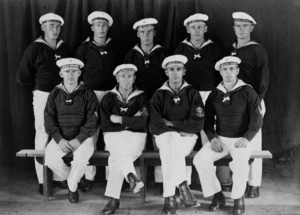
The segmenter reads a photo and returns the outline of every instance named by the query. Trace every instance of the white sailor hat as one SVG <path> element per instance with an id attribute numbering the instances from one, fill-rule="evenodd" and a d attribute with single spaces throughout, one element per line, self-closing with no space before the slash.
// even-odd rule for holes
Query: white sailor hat
<path id="1" fill-rule="evenodd" d="M 162 63 L 162 68 L 165 69 L 169 66 L 172 65 L 180 65 L 184 66 L 184 64 L 188 61 L 187 57 L 186 57 L 183 55 L 171 55 L 173 56 L 166 57 Z"/>
<path id="2" fill-rule="evenodd" d="M 61 59 L 56 61 L 56 65 L 61 69 L 73 67 L 74 68 L 79 68 L 79 69 L 84 67 L 84 63 L 80 60 L 75 58 L 63 58 Z"/>
<path id="3" fill-rule="evenodd" d="M 190 23 L 199 22 L 205 22 L 210 18 L 205 14 L 199 13 L 195 13 L 197 14 L 194 14 L 190 16 L 186 19 L 184 21 L 184 26 L 187 27 Z"/>
<path id="4" fill-rule="evenodd" d="M 64 21 L 62 17 L 56 14 L 52 13 L 48 13 L 43 15 L 39 18 L 39 22 L 41 25 L 48 22 L 56 22 L 61 24 L 61 27 L 64 23 Z"/>
<path id="5" fill-rule="evenodd" d="M 241 63 L 241 62 L 240 58 L 233 56 L 227 56 L 218 61 L 215 65 L 215 69 L 219 71 L 220 71 L 221 66 L 229 65 L 233 65 L 233 64 L 237 65 Z"/>
<path id="6" fill-rule="evenodd" d="M 141 20 L 140 20 L 136 22 L 135 23 L 133 26 L 133 28 L 134 30 L 147 28 L 154 28 L 154 25 L 158 23 L 158 21 L 154 18 L 146 18 Z"/>
<path id="7" fill-rule="evenodd" d="M 122 64 L 118 66 L 117 66 L 114 71 L 113 74 L 115 77 L 120 71 L 124 70 L 137 72 L 135 71 L 137 71 L 137 67 L 135 65 L 131 64 Z"/>
<path id="8" fill-rule="evenodd" d="M 110 27 L 111 27 L 113 23 L 113 19 L 112 18 L 108 13 L 100 11 L 95 11 L 90 14 L 89 15 L 87 19 L 88 19 L 88 23 L 92 25 L 93 23 L 93 21 L 100 20 L 106 22 L 109 26 Z"/>
<path id="9" fill-rule="evenodd" d="M 233 19 L 236 20 L 242 20 L 249 21 L 254 24 L 256 24 L 256 21 L 252 18 L 254 17 L 252 17 L 248 14 L 244 12 L 234 12 L 232 15 Z"/>

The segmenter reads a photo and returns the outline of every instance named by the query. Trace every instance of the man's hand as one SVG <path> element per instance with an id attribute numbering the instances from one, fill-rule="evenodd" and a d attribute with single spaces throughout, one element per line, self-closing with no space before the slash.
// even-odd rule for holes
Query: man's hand
<path id="1" fill-rule="evenodd" d="M 68 141 L 64 139 L 61 139 L 58 144 L 61 150 L 66 153 L 70 152 L 72 150 L 68 143 Z"/>
<path id="2" fill-rule="evenodd" d="M 174 125 L 172 122 L 167 120 L 163 118 L 162 120 L 163 120 L 166 126 L 168 126 L 173 127 Z"/>
<path id="3" fill-rule="evenodd" d="M 111 115 L 110 117 L 110 121 L 114 123 L 118 123 L 122 124 L 122 117 L 117 115 Z"/>
<path id="4" fill-rule="evenodd" d="M 246 138 L 242 138 L 238 140 L 235 145 L 236 148 L 246 148 L 248 146 L 249 142 Z"/>
<path id="5" fill-rule="evenodd" d="M 80 144 L 79 140 L 75 138 L 75 139 L 70 140 L 69 142 L 69 146 L 71 146 L 73 153 L 80 145 Z"/>
<path id="6" fill-rule="evenodd" d="M 215 152 L 219 153 L 223 152 L 223 143 L 218 140 L 217 138 L 213 138 L 211 141 L 211 149 Z"/>

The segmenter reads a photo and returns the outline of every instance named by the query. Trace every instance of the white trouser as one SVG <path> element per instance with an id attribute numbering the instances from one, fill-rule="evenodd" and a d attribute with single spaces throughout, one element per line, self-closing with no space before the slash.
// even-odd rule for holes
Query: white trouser
<path id="1" fill-rule="evenodd" d="M 154 169 L 154 178 L 156 183 L 163 183 L 163 176 L 162 167 L 160 166 L 155 166 Z M 192 170 L 192 166 L 186 166 L 187 182 L 189 186 L 191 184 Z M 158 150 L 158 148 L 155 141 L 155 138 L 152 138 L 154 146 L 155 149 Z"/>
<path id="2" fill-rule="evenodd" d="M 44 121 L 44 112 L 48 97 L 49 93 L 37 90 L 33 91 L 33 108 L 35 120 L 35 128 L 36 132 L 35 137 L 35 149 L 38 150 L 44 150 L 48 141 L 48 135 L 45 130 Z M 36 172 L 39 184 L 43 184 L 43 165 L 39 163 L 36 159 L 34 159 Z M 62 179 L 55 174 L 53 174 L 53 180 L 62 181 Z"/>
<path id="3" fill-rule="evenodd" d="M 154 175 L 155 181 L 156 183 L 160 183 L 163 182 L 163 177 L 162 170 L 161 166 L 155 166 L 154 171 Z M 211 92 L 212 91 L 199 91 L 199 93 L 202 99 L 203 103 L 204 105 L 208 97 Z M 187 182 L 190 186 L 191 182 L 192 172 L 192 167 L 187 165 L 186 170 L 188 178 Z M 204 131 L 202 129 L 200 132 L 202 144 L 203 144 L 209 141 Z"/>
<path id="4" fill-rule="evenodd" d="M 128 182 L 127 176 L 130 172 L 136 175 L 136 172 L 134 166 L 134 162 L 142 153 L 145 147 L 146 139 L 146 133 L 133 132 L 124 130 L 126 131 L 114 132 L 104 132 L 104 141 L 107 149 L 110 153 L 108 160 L 108 166 L 109 172 L 105 194 L 106 196 L 118 199 L 120 198 L 121 190 L 124 178 Z"/>
<path id="5" fill-rule="evenodd" d="M 262 169 L 263 163 L 262 159 L 258 158 L 257 158 L 251 163 L 250 168 L 248 182 L 250 186 L 261 186 L 262 178 Z M 230 173 L 230 169 L 226 166 L 218 166 L 217 169 L 217 176 L 221 184 L 226 185 L 231 184 L 232 179 L 231 178 Z M 258 151 L 262 150 L 262 129 L 260 129 L 255 136 L 251 142 L 252 142 L 253 146 L 253 150 Z M 261 112 L 264 117 L 265 112 L 266 112 L 264 100 L 262 100 L 261 105 Z"/>
<path id="6" fill-rule="evenodd" d="M 164 187 L 163 196 L 167 197 L 175 195 L 175 188 L 185 181 L 188 181 L 188 174 L 187 176 L 185 157 L 191 153 L 193 149 L 197 139 L 197 135 L 187 136 L 182 136 L 177 132 L 166 132 L 160 135 L 155 135 L 155 139 L 160 155 L 162 171 L 163 179 L 163 189 Z"/>
<path id="7" fill-rule="evenodd" d="M 163 176 L 162 167 L 160 166 L 155 166 L 154 171 L 155 182 L 158 183 L 162 183 L 163 181 Z M 187 182 L 189 186 L 191 184 L 192 170 L 192 166 L 186 166 Z"/>
<path id="8" fill-rule="evenodd" d="M 85 173 L 90 159 L 94 152 L 94 142 L 93 137 L 90 137 L 80 144 L 80 145 L 73 153 L 73 160 L 71 163 L 71 167 L 68 167 L 64 162 L 62 158 L 66 153 L 62 151 L 57 143 L 52 139 L 47 146 L 45 152 L 45 165 L 47 166 L 55 173 L 64 180 L 67 180 L 69 189 L 70 191 L 74 192 L 77 190 L 78 184 L 80 180 Z"/>
<path id="9" fill-rule="evenodd" d="M 94 181 L 96 173 L 96 166 L 88 166 L 86 171 L 85 174 L 85 178 L 91 181 Z M 101 101 L 104 96 L 108 91 L 94 91 L 95 94 L 97 98 L 99 105 Z M 95 138 L 94 141 L 95 139 L 94 145 L 96 151 L 97 149 L 97 143 L 100 130 L 100 127 L 99 127 L 94 137 Z"/>
<path id="10" fill-rule="evenodd" d="M 230 154 L 233 160 L 229 164 L 230 168 L 233 173 L 232 180 L 233 178 L 233 184 L 231 196 L 232 199 L 236 199 L 241 198 L 244 194 L 246 188 L 246 184 L 248 179 L 249 169 L 249 159 L 251 155 L 252 149 L 252 142 L 250 142 L 246 148 L 235 148 L 235 143 L 241 138 L 228 138 L 219 136 L 218 139 L 226 145 L 223 148 L 223 152 L 219 153 L 215 152 L 211 149 L 211 143 L 209 142 L 203 146 L 201 150 L 195 155 L 193 162 L 198 172 L 203 192 L 203 196 L 206 197 L 214 195 L 216 193 L 221 191 L 220 183 L 216 176 L 216 168 L 213 162 L 222 158 L 228 154 Z"/>

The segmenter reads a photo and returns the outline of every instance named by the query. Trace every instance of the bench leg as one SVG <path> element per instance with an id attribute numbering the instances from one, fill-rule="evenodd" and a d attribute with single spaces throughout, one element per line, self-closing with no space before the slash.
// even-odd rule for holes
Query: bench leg
<path id="1" fill-rule="evenodd" d="M 47 166 L 43 165 L 43 190 L 44 198 L 46 202 L 49 200 L 49 196 L 53 196 L 52 179 L 52 172 Z"/>
<path id="2" fill-rule="evenodd" d="M 141 180 L 144 184 L 144 186 L 141 190 L 140 196 L 142 204 L 143 203 L 145 203 L 146 191 L 146 171 L 145 167 L 146 169 L 144 162 L 144 158 L 142 157 L 140 157 L 140 168 Z"/>

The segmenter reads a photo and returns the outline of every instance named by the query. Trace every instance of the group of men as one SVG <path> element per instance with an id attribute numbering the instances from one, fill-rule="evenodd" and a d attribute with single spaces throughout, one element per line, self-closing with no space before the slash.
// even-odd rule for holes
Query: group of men
<path id="1" fill-rule="evenodd" d="M 255 159 L 250 168 L 248 163 L 252 149 L 261 150 L 261 128 L 264 111 L 263 99 L 268 87 L 269 75 L 267 55 L 265 49 L 250 38 L 256 22 L 251 16 L 243 12 L 233 12 L 234 30 L 237 38 L 230 51 L 224 54 L 212 40 L 206 38 L 208 15 L 199 13 L 190 16 L 183 21 L 189 36 L 177 46 L 174 55 L 169 56 L 164 48 L 155 42 L 157 19 L 148 18 L 137 21 L 133 26 L 140 40 L 126 55 L 122 64 L 116 61 L 118 52 L 113 40 L 106 35 L 113 23 L 112 17 L 104 11 L 94 11 L 87 18 L 94 34 L 78 47 L 75 58 L 71 58 L 66 44 L 59 38 L 61 27 L 64 23 L 63 18 L 56 14 L 50 13 L 41 16 L 39 20 L 44 34 L 27 47 L 20 63 L 17 74 L 18 84 L 32 86 L 36 134 L 35 141 L 35 149 L 45 149 L 45 163 L 53 172 L 53 180 L 60 182 L 67 180 L 69 192 L 68 200 L 76 204 L 79 200 L 78 188 L 87 191 L 91 189 L 96 173 L 95 167 L 88 166 L 89 160 L 95 150 L 99 132 L 103 133 L 105 149 L 111 153 L 108 160 L 107 183 L 105 195 L 110 198 L 100 214 L 114 214 L 120 206 L 120 195 L 124 178 L 130 185 L 130 190 L 136 194 L 144 185 L 132 163 L 142 154 L 147 140 L 151 139 L 161 158 L 161 167 L 155 167 L 155 181 L 163 184 L 164 204 L 162 214 L 176 214 L 177 204 L 174 189 L 179 188 L 181 202 L 186 206 L 201 205 L 190 192 L 189 185 L 191 181 L 191 167 L 186 167 L 185 157 L 192 152 L 199 136 L 202 141 L 202 148 L 196 155 L 193 162 L 198 172 L 204 197 L 214 196 L 209 208 L 212 212 L 226 205 L 222 190 L 224 186 L 232 186 L 232 197 L 234 201 L 233 214 L 243 214 L 245 210 L 244 201 L 244 193 L 248 197 L 258 197 L 262 171 L 262 161 Z M 213 163 L 229 153 L 233 159 L 229 168 L 217 168 L 218 178 Z M 40 193 L 42 193 L 42 165 L 35 161 Z M 73 153 L 73 160 L 69 166 L 62 158 L 69 153 Z"/>

